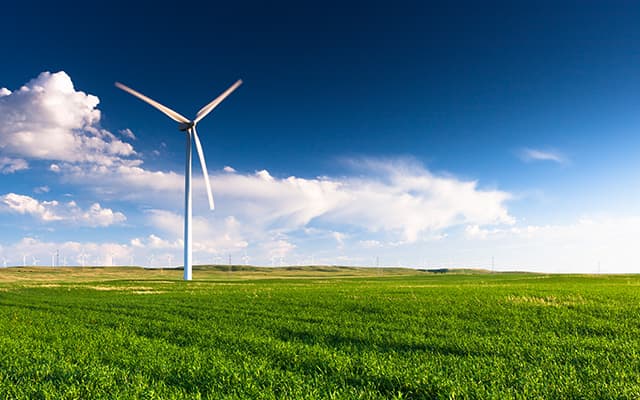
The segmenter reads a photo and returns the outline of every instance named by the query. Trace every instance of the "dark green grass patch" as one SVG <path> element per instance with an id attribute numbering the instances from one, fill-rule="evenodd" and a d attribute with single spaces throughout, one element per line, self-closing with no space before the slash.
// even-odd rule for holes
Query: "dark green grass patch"
<path id="1" fill-rule="evenodd" d="M 313 276 L 305 269 L 305 279 L 295 279 L 288 270 L 284 279 L 251 279 L 250 271 L 240 280 L 220 273 L 189 283 L 179 281 L 179 274 L 136 279 L 66 282 L 6 282 L 0 285 L 0 398 L 48 399 L 127 398 L 267 398 L 271 399 L 506 398 L 639 398 L 640 390 L 640 276 L 551 276 L 527 274 L 397 274 L 385 277 L 355 273 L 350 277 Z"/>

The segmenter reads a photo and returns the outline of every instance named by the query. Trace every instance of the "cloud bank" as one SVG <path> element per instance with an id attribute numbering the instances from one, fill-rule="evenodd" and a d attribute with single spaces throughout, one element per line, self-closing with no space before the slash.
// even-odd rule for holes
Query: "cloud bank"
<path id="1" fill-rule="evenodd" d="M 327 244 L 345 250 L 352 244 L 360 248 L 380 248 L 390 243 L 396 246 L 445 237 L 447 230 L 461 226 L 476 226 L 480 229 L 503 229 L 516 223 L 507 206 L 512 194 L 501 190 L 481 187 L 478 182 L 432 172 L 415 161 L 404 159 L 358 159 L 348 163 L 356 171 L 352 175 L 311 177 L 279 176 L 265 169 L 241 172 L 228 165 L 210 175 L 218 205 L 215 213 L 198 213 L 198 204 L 206 204 L 203 179 L 194 175 L 194 251 L 205 257 L 231 252 L 242 252 L 249 248 L 272 260 L 305 251 L 300 238 L 327 240 Z M 162 257 L 178 253 L 182 245 L 182 209 L 184 177 L 181 172 L 153 170 L 144 166 L 143 157 L 127 140 L 137 140 L 131 129 L 118 129 L 117 136 L 100 126 L 99 97 L 76 90 L 69 76 L 63 71 L 55 73 L 44 72 L 15 91 L 0 89 L 0 113 L 5 120 L 0 129 L 0 173 L 9 174 L 29 168 L 30 160 L 45 160 L 59 181 L 95 193 L 102 203 L 114 200 L 127 202 L 134 208 L 147 208 L 138 220 L 144 225 L 145 234 L 130 233 L 120 246 L 130 254 L 140 256 L 141 249 L 163 253 Z M 0 197 L 0 209 L 4 212 L 29 216 L 42 224 L 63 223 L 73 226 L 105 227 L 121 224 L 128 219 L 123 212 L 115 211 L 96 202 L 84 209 L 71 201 L 41 200 L 21 194 L 8 193 Z M 55 182 L 42 182 L 37 185 L 55 186 Z"/>

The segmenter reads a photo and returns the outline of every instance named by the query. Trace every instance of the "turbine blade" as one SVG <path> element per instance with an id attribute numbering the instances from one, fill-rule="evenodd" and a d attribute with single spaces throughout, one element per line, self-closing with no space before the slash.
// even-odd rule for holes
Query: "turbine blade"
<path id="1" fill-rule="evenodd" d="M 170 118 L 175 121 L 181 123 L 188 123 L 190 122 L 187 118 L 165 106 L 142 94 L 130 88 L 123 84 L 116 82 L 115 86 L 123 90 L 145 102 L 162 112 Z"/>
<path id="2" fill-rule="evenodd" d="M 200 161 L 206 187 L 210 209 L 214 211 L 214 202 L 210 183 L 207 169 L 205 161 L 204 155 L 200 141 L 196 131 L 195 126 L 192 129 L 196 147 L 197 151 Z"/>
<path id="3" fill-rule="evenodd" d="M 224 92 L 215 99 L 200 109 L 197 114 L 194 120 L 194 124 L 200 121 L 227 97 L 243 83 L 242 80 L 238 80 L 230 87 Z"/>

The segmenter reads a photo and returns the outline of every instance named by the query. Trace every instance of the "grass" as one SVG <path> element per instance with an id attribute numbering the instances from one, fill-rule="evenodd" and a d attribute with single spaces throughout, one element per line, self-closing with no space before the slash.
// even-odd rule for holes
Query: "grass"
<path id="1" fill-rule="evenodd" d="M 535 398 L 628 399 L 640 397 L 640 276 L 585 276 L 469 273 L 439 274 L 399 269 L 386 271 L 346 268 L 255 269 L 237 266 L 234 271 L 217 267 L 194 270 L 195 282 L 181 282 L 182 271 L 154 271 L 131 268 L 65 269 L 5 269 L 0 271 L 0 398 L 48 399 L 73 398 L 207 398 L 324 399 Z"/>

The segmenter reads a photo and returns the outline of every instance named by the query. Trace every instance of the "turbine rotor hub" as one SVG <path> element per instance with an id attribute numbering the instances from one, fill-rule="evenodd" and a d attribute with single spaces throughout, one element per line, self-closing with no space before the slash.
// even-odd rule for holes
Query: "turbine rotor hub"
<path id="1" fill-rule="evenodd" d="M 179 130 L 182 131 L 186 131 L 194 127 L 195 125 L 195 123 L 191 121 L 192 122 L 186 123 L 180 123 L 178 126 Z"/>

